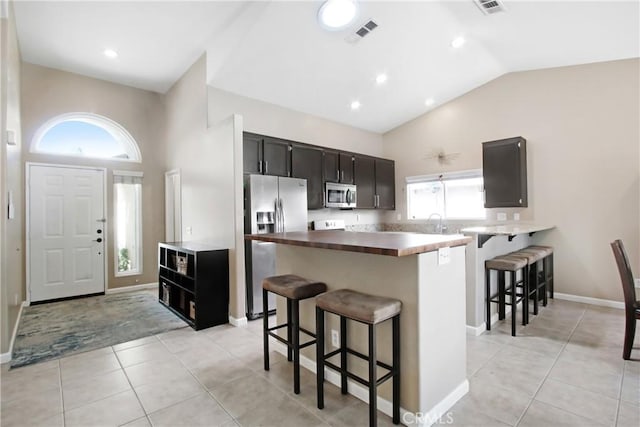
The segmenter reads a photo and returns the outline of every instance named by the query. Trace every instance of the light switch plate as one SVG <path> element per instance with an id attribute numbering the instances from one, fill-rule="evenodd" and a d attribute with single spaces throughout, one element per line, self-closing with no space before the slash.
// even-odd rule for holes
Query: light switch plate
<path id="1" fill-rule="evenodd" d="M 497 220 L 500 221 L 506 221 L 507 217 L 506 213 L 500 212 L 498 213 L 497 214 Z"/>
<path id="2" fill-rule="evenodd" d="M 450 247 L 446 247 L 444 248 L 439 248 L 438 251 L 438 265 L 442 265 L 450 263 Z"/>

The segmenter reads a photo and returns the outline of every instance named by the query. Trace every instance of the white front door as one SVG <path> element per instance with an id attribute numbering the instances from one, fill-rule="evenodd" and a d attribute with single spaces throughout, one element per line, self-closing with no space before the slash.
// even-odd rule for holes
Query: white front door
<path id="1" fill-rule="evenodd" d="M 105 243 L 104 170 L 55 166 L 29 165 L 29 209 L 28 213 L 29 265 L 29 300 L 33 302 L 104 292 L 105 288 Z"/>

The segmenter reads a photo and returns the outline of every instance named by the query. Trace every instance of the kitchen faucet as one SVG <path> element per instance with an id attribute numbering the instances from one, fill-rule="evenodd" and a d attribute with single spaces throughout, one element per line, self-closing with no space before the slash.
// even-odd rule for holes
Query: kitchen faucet
<path id="1" fill-rule="evenodd" d="M 434 227 L 434 232 L 438 234 L 443 234 L 443 231 L 446 230 L 446 226 L 443 226 L 443 219 L 441 214 L 437 213 L 431 213 L 427 219 L 427 221 L 429 221 L 435 216 L 439 217 L 438 225 L 437 223 Z"/>

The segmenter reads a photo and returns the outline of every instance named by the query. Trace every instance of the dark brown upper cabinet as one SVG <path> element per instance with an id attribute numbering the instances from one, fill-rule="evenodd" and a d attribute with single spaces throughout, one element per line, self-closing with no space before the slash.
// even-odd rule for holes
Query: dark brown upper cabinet
<path id="1" fill-rule="evenodd" d="M 243 169 L 244 173 L 253 174 L 262 174 L 262 167 L 263 155 L 262 151 L 263 145 L 263 136 L 252 134 L 245 132 L 243 136 Z"/>
<path id="2" fill-rule="evenodd" d="M 355 155 L 354 158 L 354 175 L 356 187 L 357 200 L 356 201 L 356 207 L 366 209 L 371 208 L 375 208 L 377 199 L 375 189 L 375 159 L 367 156 Z"/>
<path id="3" fill-rule="evenodd" d="M 263 146 L 263 173 L 266 175 L 273 175 L 286 177 L 291 175 L 290 150 L 290 145 L 289 141 L 268 137 L 264 137 Z"/>
<path id="4" fill-rule="evenodd" d="M 292 144 L 291 157 L 291 166 L 292 176 L 296 178 L 303 178 L 307 180 L 307 201 L 308 209 L 319 209 L 323 208 L 324 193 L 323 176 L 323 151 L 319 148 L 298 144 Z"/>
<path id="5" fill-rule="evenodd" d="M 521 136 L 499 140 L 486 142 L 483 143 L 483 175 L 485 194 L 485 208 L 510 207 L 528 207 L 527 190 L 527 173 L 526 140 Z"/>
<path id="6" fill-rule="evenodd" d="M 325 182 L 336 182 L 340 183 L 353 184 L 353 174 L 354 166 L 353 155 L 349 153 L 345 153 L 333 150 L 324 150 L 323 161 L 323 178 Z"/>
<path id="7" fill-rule="evenodd" d="M 395 209 L 395 172 L 394 161 L 383 159 L 375 159 L 375 189 L 377 197 L 377 201 L 376 208 L 383 209 Z"/>

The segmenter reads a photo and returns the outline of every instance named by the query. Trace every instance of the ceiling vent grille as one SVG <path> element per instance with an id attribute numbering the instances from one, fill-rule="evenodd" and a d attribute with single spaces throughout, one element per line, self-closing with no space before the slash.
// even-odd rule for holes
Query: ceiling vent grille
<path id="1" fill-rule="evenodd" d="M 505 11 L 505 7 L 500 0 L 473 0 L 476 4 L 485 15 L 488 15 Z"/>
<path id="2" fill-rule="evenodd" d="M 348 43 L 356 43 L 378 27 L 377 23 L 370 19 L 358 28 L 356 28 L 354 32 L 348 35 L 345 39 Z"/>

